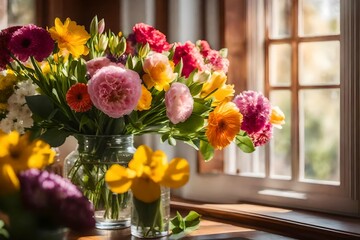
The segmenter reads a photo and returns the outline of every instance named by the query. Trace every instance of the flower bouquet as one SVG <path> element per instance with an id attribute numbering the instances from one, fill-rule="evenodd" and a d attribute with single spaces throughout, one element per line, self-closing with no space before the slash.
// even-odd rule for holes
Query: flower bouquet
<path id="1" fill-rule="evenodd" d="M 76 186 L 60 176 L 43 170 L 45 166 L 52 163 L 56 153 L 51 149 L 49 145 L 40 140 L 31 141 L 29 133 L 22 135 L 15 131 L 8 134 L 0 133 L 0 211 L 4 213 L 9 217 L 6 225 L 9 229 L 11 239 L 61 239 L 56 236 L 66 234 L 66 228 L 80 230 L 93 228 L 95 224 L 93 207 Z M 74 215 L 75 210 L 78 213 Z"/>
<path id="2" fill-rule="evenodd" d="M 35 137 L 39 137 L 53 146 L 60 146 L 69 135 L 75 136 L 79 143 L 78 151 L 73 154 L 71 163 L 67 171 L 71 180 L 81 187 L 86 196 L 93 201 L 96 209 L 99 205 L 105 208 L 102 212 L 104 219 L 110 220 L 119 216 L 113 213 L 126 206 L 127 197 L 123 195 L 114 196 L 105 186 L 104 174 L 112 164 L 117 162 L 126 167 L 134 152 L 133 146 L 123 146 L 116 136 L 130 136 L 151 133 L 159 134 L 162 141 L 175 145 L 177 140 L 187 143 L 200 152 L 205 160 L 211 160 L 215 149 L 222 149 L 232 142 L 245 152 L 253 152 L 255 147 L 266 143 L 271 137 L 273 126 L 283 124 L 284 114 L 277 108 L 273 108 L 267 99 L 261 93 L 246 91 L 234 97 L 234 86 L 226 83 L 227 79 L 226 75 L 229 63 L 226 48 L 219 51 L 212 49 L 206 41 L 179 43 L 168 43 L 165 35 L 151 26 L 141 23 L 135 25 L 132 32 L 127 35 L 104 30 L 106 24 L 95 17 L 91 22 L 89 34 L 84 28 L 68 18 L 63 22 L 57 18 L 53 27 L 45 29 L 32 25 L 11 27 L 0 31 L 0 69 L 7 69 L 3 74 L 5 79 L 15 76 L 17 81 L 14 94 L 26 84 L 34 84 L 37 94 L 26 93 L 26 102 L 22 102 L 20 106 L 27 106 L 30 111 L 26 110 L 34 122 L 13 117 L 10 100 L 2 105 L 4 119 L 0 121 L 0 126 L 6 129 L 10 124 L 30 129 Z M 101 140 L 89 140 L 99 136 Z M 118 143 L 116 147 L 112 146 L 114 141 Z"/>

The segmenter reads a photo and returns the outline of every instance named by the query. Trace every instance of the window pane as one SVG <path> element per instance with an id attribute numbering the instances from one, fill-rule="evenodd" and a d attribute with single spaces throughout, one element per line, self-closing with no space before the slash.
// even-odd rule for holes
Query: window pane
<path id="1" fill-rule="evenodd" d="M 250 153 L 245 153 L 238 149 L 239 148 L 236 149 L 237 155 L 236 154 L 237 164 L 237 174 L 241 175 L 242 176 L 265 177 L 265 148 L 266 147 L 262 146 L 261 147 L 257 147 L 255 152 L 248 154 Z"/>
<path id="2" fill-rule="evenodd" d="M 286 122 L 282 129 L 274 128 L 273 131 L 273 138 L 270 142 L 270 171 L 271 177 L 276 178 L 291 178 L 291 161 L 292 157 L 291 136 L 291 92 L 288 90 L 278 90 L 270 92 L 270 101 L 273 106 L 279 106 L 284 113 L 286 117 Z"/>
<path id="3" fill-rule="evenodd" d="M 301 85 L 331 84 L 340 84 L 340 45 L 339 41 L 327 41 L 325 42 L 308 42 L 299 44 L 299 80 Z"/>
<path id="4" fill-rule="evenodd" d="M 299 34 L 302 36 L 309 36 L 332 35 L 336 35 L 340 33 L 340 0 L 300 0 L 299 5 Z"/>
<path id="5" fill-rule="evenodd" d="M 31 23 L 35 23 L 35 0 L 9 0 L 8 3 L 8 24 L 9 26 L 18 25 L 22 25 Z"/>
<path id="6" fill-rule="evenodd" d="M 289 44 L 274 44 L 269 46 L 269 76 L 270 84 L 273 86 L 289 86 L 291 82 L 291 45 Z"/>
<path id="7" fill-rule="evenodd" d="M 276 38 L 274 39 L 290 37 L 291 33 L 291 9 L 292 1 L 290 0 L 272 0 L 270 3 L 270 12 L 271 16 L 270 17 L 271 21 L 270 26 L 270 38 Z"/>
<path id="8" fill-rule="evenodd" d="M 300 123 L 300 147 L 301 175 L 303 180 L 314 180 L 335 181 L 339 181 L 339 165 L 340 111 L 340 93 L 339 89 L 321 89 L 319 90 L 304 90 L 300 91 L 299 99 L 300 107 L 299 111 Z"/>

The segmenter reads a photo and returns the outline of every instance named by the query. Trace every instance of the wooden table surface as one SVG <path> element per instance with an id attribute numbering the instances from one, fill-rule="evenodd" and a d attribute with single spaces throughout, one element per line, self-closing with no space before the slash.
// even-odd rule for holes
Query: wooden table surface
<path id="1" fill-rule="evenodd" d="M 237 239 L 267 239 L 282 240 L 293 239 L 278 235 L 257 230 L 249 228 L 222 222 L 213 219 L 203 218 L 201 221 L 199 229 L 193 232 L 189 235 L 181 239 Z M 125 228 L 118 230 L 101 230 L 95 229 L 92 231 L 80 233 L 78 232 L 70 232 L 68 240 L 113 240 L 117 239 L 132 240 L 139 239 L 130 235 L 130 228 Z M 161 239 L 171 239 L 171 235 L 170 237 L 158 238 Z"/>

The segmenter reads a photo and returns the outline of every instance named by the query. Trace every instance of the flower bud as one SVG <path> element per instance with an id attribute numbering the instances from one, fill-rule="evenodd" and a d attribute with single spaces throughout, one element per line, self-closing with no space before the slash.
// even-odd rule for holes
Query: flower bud
<path id="1" fill-rule="evenodd" d="M 98 33 L 101 34 L 104 32 L 105 27 L 105 23 L 104 19 L 101 19 L 98 23 Z"/>

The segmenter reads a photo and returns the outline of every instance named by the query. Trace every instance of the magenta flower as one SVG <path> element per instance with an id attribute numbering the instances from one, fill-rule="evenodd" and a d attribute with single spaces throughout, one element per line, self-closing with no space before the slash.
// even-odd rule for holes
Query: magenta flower
<path id="1" fill-rule="evenodd" d="M 49 227 L 58 225 L 68 227 L 72 229 L 90 229 L 94 227 L 95 223 L 93 206 L 77 187 L 67 180 L 58 175 L 45 171 L 41 171 L 37 169 L 31 169 L 20 173 L 19 178 L 21 189 L 22 200 L 26 208 L 37 215 Z"/>
<path id="2" fill-rule="evenodd" d="M 237 106 L 239 108 L 240 112 L 243 116 L 243 120 L 242 124 L 241 129 L 245 131 L 249 134 L 255 133 L 261 130 L 269 120 L 270 115 L 271 111 L 271 107 L 268 99 L 260 93 L 252 91 L 244 91 L 244 92 L 236 96 L 233 101 Z"/>
<path id="3" fill-rule="evenodd" d="M 170 89 L 166 92 L 165 97 L 166 112 L 168 117 L 173 124 L 176 124 L 180 122 L 183 122 L 189 118 L 193 110 L 194 101 L 188 87 L 184 84 L 176 82 L 171 85 Z"/>
<path id="4" fill-rule="evenodd" d="M 229 60 L 226 58 L 222 57 L 218 51 L 211 49 L 209 44 L 206 40 L 202 40 L 197 43 L 199 48 L 200 48 L 200 52 L 205 59 L 205 63 L 209 65 L 208 67 L 214 71 L 222 71 L 225 73 L 229 72 L 228 71 L 229 65 Z"/>
<path id="5" fill-rule="evenodd" d="M 45 58 L 49 56 L 52 52 L 54 48 L 54 42 L 51 37 L 49 33 L 44 29 L 31 24 L 24 26 L 19 29 L 13 33 L 12 37 L 9 43 L 9 47 L 11 51 L 18 59 L 22 61 L 26 61 L 30 56 L 34 56 L 37 61 L 41 61 Z"/>
<path id="6" fill-rule="evenodd" d="M 20 28 L 22 28 L 19 26 L 14 26 L 2 30 L 0 33 L 0 70 L 2 70 L 6 69 L 6 65 L 12 61 L 13 60 L 10 55 L 9 46 L 8 47 L 11 38 L 14 32 Z"/>
<path id="7" fill-rule="evenodd" d="M 273 129 L 272 124 L 269 122 L 265 124 L 265 125 L 261 130 L 255 133 L 249 135 L 253 142 L 255 147 L 261 146 L 269 142 L 272 137 Z"/>
<path id="8" fill-rule="evenodd" d="M 205 67 L 203 57 L 200 52 L 196 47 L 194 44 L 189 41 L 188 41 L 183 45 L 179 45 L 176 47 L 173 59 L 174 63 L 178 64 L 182 58 L 183 64 L 182 76 L 184 76 L 188 77 L 191 73 L 193 71 L 196 69 L 200 70 L 198 71 L 203 71 Z"/>
<path id="9" fill-rule="evenodd" d="M 161 53 L 161 52 L 169 50 L 172 46 L 166 41 L 166 37 L 164 34 L 157 30 L 153 27 L 143 23 L 138 23 L 133 27 L 133 31 L 135 35 L 136 42 L 143 44 L 144 44 L 148 43 L 151 49 L 154 51 Z"/>
<path id="10" fill-rule="evenodd" d="M 137 72 L 116 66 L 106 66 L 97 71 L 88 83 L 88 91 L 93 104 L 100 110 L 112 118 L 118 118 L 131 113 L 135 108 L 141 95 L 141 80 Z"/>
<path id="11" fill-rule="evenodd" d="M 86 63 L 87 70 L 91 78 L 99 69 L 100 69 L 103 67 L 112 65 L 115 66 L 124 67 L 124 64 L 112 62 L 109 58 L 105 57 L 97 57 L 99 58 L 95 58 L 88 61 Z"/>

